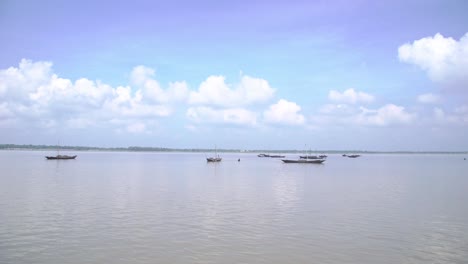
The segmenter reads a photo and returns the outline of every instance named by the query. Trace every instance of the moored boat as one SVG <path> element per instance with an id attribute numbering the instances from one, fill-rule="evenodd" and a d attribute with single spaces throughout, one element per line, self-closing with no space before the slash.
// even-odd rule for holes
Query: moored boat
<path id="1" fill-rule="evenodd" d="M 306 159 L 291 160 L 289 159 L 283 159 L 281 160 L 285 163 L 293 163 L 314 164 L 320 164 L 324 162 L 326 160 L 322 159 L 310 159 L 312 160 Z"/>
<path id="2" fill-rule="evenodd" d="M 207 162 L 220 162 L 222 161 L 222 157 L 221 159 L 218 155 L 217 157 L 212 157 L 206 158 L 207 160 Z"/>
<path id="3" fill-rule="evenodd" d="M 218 155 L 216 145 L 215 148 L 215 156 L 213 157 L 208 157 L 206 158 L 207 162 L 221 162 L 222 160 L 222 158 Z"/>
<path id="4" fill-rule="evenodd" d="M 323 159 L 319 156 L 311 155 L 306 155 L 304 156 L 300 156 L 300 159 Z"/>
<path id="5" fill-rule="evenodd" d="M 269 155 L 270 158 L 285 158 L 285 156 L 283 155 Z"/>
<path id="6" fill-rule="evenodd" d="M 64 155 L 58 155 L 54 156 L 46 156 L 46 159 L 51 160 L 65 160 L 74 159 L 78 156 L 76 155 L 72 156 Z"/>

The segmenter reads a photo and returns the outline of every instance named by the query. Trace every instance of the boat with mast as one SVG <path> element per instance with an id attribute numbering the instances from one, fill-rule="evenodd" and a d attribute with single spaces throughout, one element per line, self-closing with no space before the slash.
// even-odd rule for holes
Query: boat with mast
<path id="1" fill-rule="evenodd" d="M 67 160 L 74 159 L 78 156 L 76 155 L 71 156 L 67 155 L 60 155 L 60 143 L 58 143 L 57 148 L 57 155 L 55 156 L 46 156 L 46 159 L 49 160 Z"/>
<path id="2" fill-rule="evenodd" d="M 206 158 L 207 162 L 221 162 L 222 160 L 222 158 L 218 155 L 217 151 L 217 147 L 215 145 L 215 156 L 213 157 L 208 157 Z"/>
<path id="3" fill-rule="evenodd" d="M 317 156 L 309 155 L 309 153 L 306 153 L 306 155 L 298 157 L 300 158 L 296 160 L 290 159 L 283 159 L 281 160 L 285 163 L 293 163 L 312 164 L 322 164 L 325 160 L 326 156 Z"/>

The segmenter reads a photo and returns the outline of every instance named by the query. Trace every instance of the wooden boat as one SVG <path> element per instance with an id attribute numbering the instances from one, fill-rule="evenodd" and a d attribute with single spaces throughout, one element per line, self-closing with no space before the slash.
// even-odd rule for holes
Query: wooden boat
<path id="1" fill-rule="evenodd" d="M 304 156 L 300 156 L 300 159 L 322 159 L 320 156 L 308 155 Z"/>
<path id="2" fill-rule="evenodd" d="M 215 146 L 215 156 L 213 157 L 208 157 L 206 158 L 207 162 L 221 162 L 222 160 L 222 159 L 217 153 L 217 149 Z"/>
<path id="3" fill-rule="evenodd" d="M 74 159 L 78 156 L 76 155 L 72 156 L 64 155 L 60 155 L 60 141 L 57 145 L 57 155 L 55 156 L 46 156 L 46 159 L 49 160 L 65 160 Z"/>
<path id="4" fill-rule="evenodd" d="M 220 162 L 222 161 L 222 157 L 221 159 L 218 155 L 217 157 L 212 157 L 206 158 L 207 160 L 207 162 Z"/>
<path id="5" fill-rule="evenodd" d="M 295 160 L 283 159 L 281 160 L 285 163 L 294 163 L 311 164 L 320 164 L 324 162 L 326 160 L 322 159 L 310 159 L 312 160 L 306 159 L 301 159 Z"/>
<path id="6" fill-rule="evenodd" d="M 327 155 L 321 155 L 317 156 L 313 155 L 307 155 L 305 156 L 300 156 L 301 159 L 323 159 L 327 158 Z"/>
<path id="7" fill-rule="evenodd" d="M 46 159 L 51 160 L 65 160 L 74 159 L 78 156 L 76 155 L 72 156 L 64 155 L 58 155 L 54 156 L 46 156 Z"/>
<path id="8" fill-rule="evenodd" d="M 283 155 L 269 155 L 270 158 L 285 158 L 285 156 Z"/>

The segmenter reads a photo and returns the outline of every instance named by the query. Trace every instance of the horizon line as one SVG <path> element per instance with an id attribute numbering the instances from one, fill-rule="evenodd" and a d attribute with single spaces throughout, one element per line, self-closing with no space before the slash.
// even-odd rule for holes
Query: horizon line
<path id="1" fill-rule="evenodd" d="M 72 145 L 63 146 L 39 144 L 11 144 L 0 144 L 0 150 L 48 150 L 53 149 L 83 151 L 88 151 L 92 150 L 101 151 L 115 151 L 146 152 L 205 152 L 214 151 L 214 148 L 189 148 L 191 147 L 183 148 L 159 147 L 138 146 L 116 147 L 79 146 L 70 146 Z M 361 153 L 417 153 L 452 154 L 468 154 L 468 150 L 453 151 L 441 150 L 437 151 L 431 150 L 371 150 L 334 149 L 336 150 L 331 149 L 325 150 L 315 149 L 308 152 L 337 153 L 351 153 L 349 152 Z M 216 151 L 227 152 L 265 152 L 269 153 L 273 152 L 288 153 L 288 152 L 295 153 L 301 153 L 305 150 L 291 149 L 249 149 L 221 148 Z"/>

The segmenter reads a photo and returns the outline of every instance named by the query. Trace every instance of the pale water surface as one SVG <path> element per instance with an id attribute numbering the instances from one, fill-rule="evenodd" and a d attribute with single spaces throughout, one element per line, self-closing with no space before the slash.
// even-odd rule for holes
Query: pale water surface
<path id="1" fill-rule="evenodd" d="M 338 155 L 331 155 L 324 165 L 284 164 L 278 159 L 258 158 L 253 154 L 223 154 L 223 161 L 218 164 L 206 164 L 204 154 L 180 153 L 145 153 L 77 152 L 77 159 L 66 161 L 47 161 L 43 156 L 51 153 L 32 151 L 0 151 L 0 263 L 78 263 L 341 263 L 468 263 L 468 163 L 462 155 L 366 155 L 357 159 L 344 158 Z"/>

